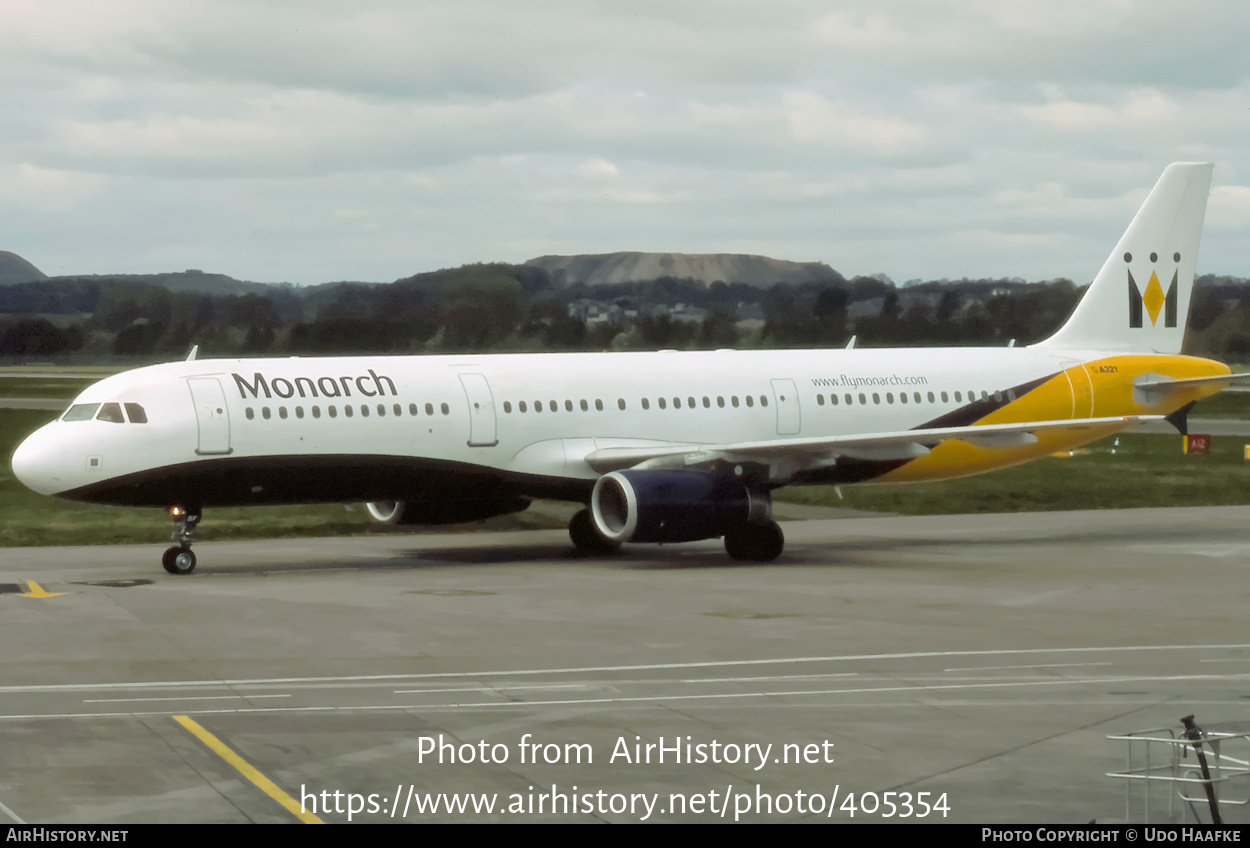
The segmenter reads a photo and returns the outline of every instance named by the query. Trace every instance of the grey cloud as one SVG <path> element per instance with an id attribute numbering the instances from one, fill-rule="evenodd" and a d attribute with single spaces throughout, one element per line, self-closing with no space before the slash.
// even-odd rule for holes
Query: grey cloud
<path id="1" fill-rule="evenodd" d="M 441 265 L 548 253 L 648 249 L 754 252 L 825 261 L 849 274 L 883 270 L 892 276 L 1088 276 L 1102 262 L 1095 245 L 1115 237 L 1164 165 L 1176 159 L 1214 159 L 1218 189 L 1201 267 L 1250 274 L 1233 235 L 1249 209 L 1250 166 L 1244 155 L 1250 88 L 1238 39 L 1250 22 L 1250 7 L 1224 0 L 1187 14 L 1171 3 L 1094 0 L 1030 3 L 977 0 L 878 2 L 627 2 L 443 3 L 211 2 L 184 4 L 139 0 L 108 5 L 69 1 L 25 6 L 0 59 L 0 223 L 13 241 L 0 249 L 41 251 L 32 261 L 82 272 L 206 267 L 260 280 L 391 279 Z"/>

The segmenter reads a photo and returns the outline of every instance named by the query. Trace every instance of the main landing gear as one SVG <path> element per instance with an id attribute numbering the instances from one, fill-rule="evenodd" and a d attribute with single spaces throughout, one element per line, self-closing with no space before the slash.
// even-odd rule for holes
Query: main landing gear
<path id="1" fill-rule="evenodd" d="M 569 524 L 569 535 L 572 542 L 577 551 L 584 554 L 601 556 L 616 552 L 620 546 L 603 538 L 595 529 L 589 509 L 582 509 L 574 515 Z"/>
<path id="2" fill-rule="evenodd" d="M 732 559 L 747 562 L 771 562 L 778 558 L 784 549 L 784 535 L 780 527 L 774 520 L 747 522 L 733 527 L 724 534 L 725 550 Z M 569 536 L 577 551 L 584 554 L 600 556 L 616 552 L 620 546 L 605 539 L 596 531 L 589 510 L 583 509 L 575 514 L 569 524 Z"/>
<path id="3" fill-rule="evenodd" d="M 725 549 L 731 558 L 741 561 L 770 562 L 776 559 L 781 553 L 784 547 L 784 536 L 780 527 L 774 520 L 759 523 L 745 523 L 731 529 L 724 536 Z"/>
<path id="4" fill-rule="evenodd" d="M 202 516 L 200 509 L 187 509 L 178 505 L 167 510 L 174 520 L 174 528 L 171 538 L 177 545 L 166 550 L 162 559 L 163 568 L 170 574 L 181 575 L 189 574 L 195 569 L 197 562 L 195 554 L 190 550 L 194 535 L 194 531 Z"/>

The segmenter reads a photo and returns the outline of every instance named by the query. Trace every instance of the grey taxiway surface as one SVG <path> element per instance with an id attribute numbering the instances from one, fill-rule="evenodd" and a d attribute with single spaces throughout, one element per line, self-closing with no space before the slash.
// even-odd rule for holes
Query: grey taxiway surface
<path id="1" fill-rule="evenodd" d="M 0 822 L 294 822 L 279 796 L 312 801 L 325 821 L 381 821 L 886 821 L 887 799 L 907 821 L 1080 823 L 1124 819 L 1125 787 L 1104 774 L 1124 767 L 1125 749 L 1106 735 L 1172 725 L 1193 712 L 1201 725 L 1250 718 L 1250 629 L 1246 623 L 1250 507 L 913 518 L 786 521 L 787 552 L 772 566 L 730 564 L 717 543 L 631 548 L 607 558 L 578 558 L 559 531 L 200 544 L 200 570 L 188 577 L 169 577 L 157 564 L 162 546 L 0 550 L 0 763 Z M 442 793 L 470 806 L 462 812 L 419 810 Z M 247 778 L 225 757 L 232 751 L 277 791 Z M 213 750 L 180 715 L 229 750 Z"/>

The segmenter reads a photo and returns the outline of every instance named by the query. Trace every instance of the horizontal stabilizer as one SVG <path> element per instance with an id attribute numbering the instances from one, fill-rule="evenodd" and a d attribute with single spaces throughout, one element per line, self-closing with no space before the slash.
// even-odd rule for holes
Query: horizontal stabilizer
<path id="1" fill-rule="evenodd" d="M 1228 388 L 1238 384 L 1250 384 L 1250 373 L 1231 374 L 1185 378 L 1173 378 L 1148 372 L 1134 380 L 1134 400 L 1141 405 L 1152 405 L 1169 396 L 1184 389 L 1200 387 L 1211 387 Z"/>

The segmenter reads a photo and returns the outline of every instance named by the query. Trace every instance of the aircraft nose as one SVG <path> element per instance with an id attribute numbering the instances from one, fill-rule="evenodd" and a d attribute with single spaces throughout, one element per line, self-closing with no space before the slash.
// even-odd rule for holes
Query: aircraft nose
<path id="1" fill-rule="evenodd" d="M 63 450 L 59 442 L 48 431 L 48 427 L 44 427 L 27 437 L 16 449 L 11 460 L 12 470 L 19 481 L 29 488 L 42 494 L 54 494 L 65 488 L 60 477 Z"/>

